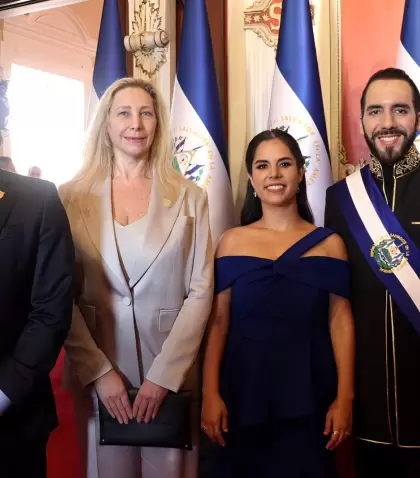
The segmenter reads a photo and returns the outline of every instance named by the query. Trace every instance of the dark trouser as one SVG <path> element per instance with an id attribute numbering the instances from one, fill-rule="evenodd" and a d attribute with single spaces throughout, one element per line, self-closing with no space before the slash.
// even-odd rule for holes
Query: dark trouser
<path id="1" fill-rule="evenodd" d="M 400 448 L 388 445 L 380 445 L 374 444 L 360 440 L 355 440 L 355 465 L 357 478 L 420 478 L 420 449 L 410 449 Z"/>
<path id="2" fill-rule="evenodd" d="M 21 442 L 12 446 L 0 445 L 0 478 L 46 478 L 47 472 L 46 447 L 47 440 L 38 441 Z"/>

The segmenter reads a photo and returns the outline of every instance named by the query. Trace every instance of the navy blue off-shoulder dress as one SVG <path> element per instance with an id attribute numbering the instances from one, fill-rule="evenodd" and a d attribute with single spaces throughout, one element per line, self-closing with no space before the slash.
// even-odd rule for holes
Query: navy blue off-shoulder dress
<path id="1" fill-rule="evenodd" d="M 295 244 L 276 260 L 247 256 L 227 256 L 216 260 L 216 294 L 231 287 L 232 294 L 230 327 L 221 372 L 221 393 L 229 412 L 229 431 L 226 435 L 227 447 L 221 451 L 215 477 L 292 478 L 328 478 L 334 476 L 332 453 L 324 449 L 328 439 L 323 434 L 327 409 L 336 397 L 337 376 L 328 322 L 330 294 L 349 297 L 349 268 L 346 261 L 320 256 L 301 256 L 334 232 L 327 229 L 317 228 Z"/>

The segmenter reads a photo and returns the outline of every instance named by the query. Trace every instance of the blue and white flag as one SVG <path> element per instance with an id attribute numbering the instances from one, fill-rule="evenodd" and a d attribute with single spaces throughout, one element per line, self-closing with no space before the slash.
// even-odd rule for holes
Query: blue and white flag
<path id="1" fill-rule="evenodd" d="M 271 98 L 268 128 L 280 128 L 286 130 L 298 141 L 305 160 L 308 199 L 314 215 L 316 225 L 323 226 L 324 216 L 326 190 L 332 183 L 332 178 L 327 134 L 318 66 L 313 31 L 309 0 L 283 0 L 281 22 Z"/>
<path id="2" fill-rule="evenodd" d="M 104 0 L 100 29 L 93 74 L 93 88 L 91 94 L 89 108 L 89 120 L 93 117 L 100 98 L 109 86 L 118 79 L 123 78 L 127 76 L 126 61 L 126 57 L 124 45 L 124 39 L 121 24 L 118 2 L 118 0 Z"/>
<path id="3" fill-rule="evenodd" d="M 406 0 L 402 27 L 400 43 L 397 61 L 397 67 L 405 71 L 420 89 L 420 0 Z M 417 148 L 419 149 L 420 143 L 416 141 Z M 417 134 L 417 141 L 419 138 L 419 134 Z"/>
<path id="4" fill-rule="evenodd" d="M 215 247 L 223 232 L 233 226 L 233 201 L 222 116 L 207 12 L 205 0 L 186 0 L 181 38 L 181 43 L 171 111 L 171 122 L 174 158 L 181 173 L 201 187 L 207 190 L 209 202 L 210 225 L 212 240 Z"/>

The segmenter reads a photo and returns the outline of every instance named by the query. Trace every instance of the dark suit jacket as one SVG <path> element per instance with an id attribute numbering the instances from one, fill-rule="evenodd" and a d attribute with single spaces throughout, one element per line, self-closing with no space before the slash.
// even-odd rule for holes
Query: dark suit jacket
<path id="1" fill-rule="evenodd" d="M 345 241 L 348 251 L 352 276 L 351 287 L 351 297 L 356 333 L 356 376 L 355 421 L 354 425 L 356 436 L 370 441 L 412 447 L 420 447 L 420 337 L 394 301 L 387 296 L 386 290 L 369 265 L 354 238 L 336 197 L 337 185 L 333 185 L 327 192 L 326 216 L 325 220 L 326 226 L 336 231 Z M 382 167 L 376 159 L 372 161 L 371 168 L 374 179 L 379 189 L 388 201 L 400 223 L 415 244 L 420 248 L 420 156 L 415 151 L 392 167 Z"/>
<path id="2" fill-rule="evenodd" d="M 55 363 L 71 324 L 75 260 L 73 244 L 67 217 L 54 185 L 45 181 L 24 177 L 0 169 L 0 190 L 5 194 L 0 200 L 0 389 L 11 399 L 12 405 L 0 418 L 0 443 L 22 440 L 45 439 L 58 424 L 49 374 Z"/>

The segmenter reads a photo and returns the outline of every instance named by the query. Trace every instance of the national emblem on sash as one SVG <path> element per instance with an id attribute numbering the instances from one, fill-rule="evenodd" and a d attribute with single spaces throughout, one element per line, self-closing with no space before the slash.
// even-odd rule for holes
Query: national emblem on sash
<path id="1" fill-rule="evenodd" d="M 395 234 L 391 234 L 382 238 L 373 245 L 371 249 L 370 255 L 375 260 L 379 267 L 381 272 L 386 273 L 392 273 L 399 270 L 407 264 L 407 258 L 409 255 L 409 247 L 406 241 L 400 236 Z"/>

